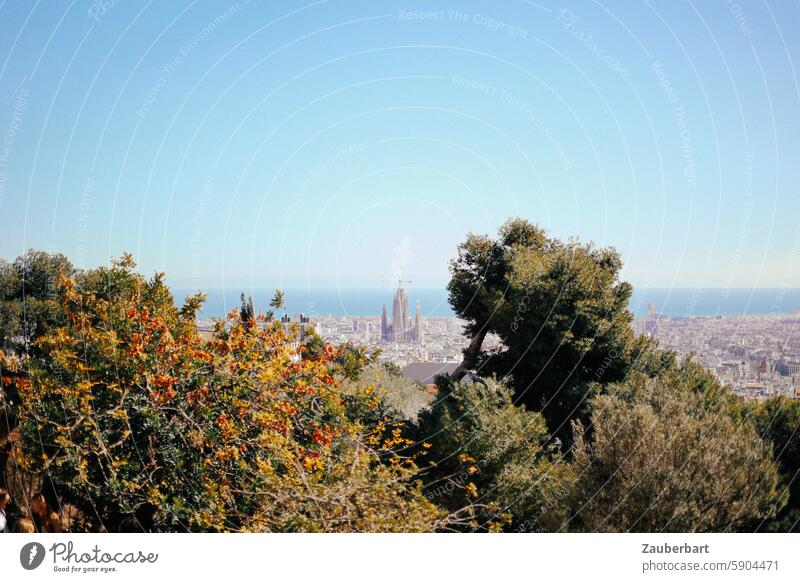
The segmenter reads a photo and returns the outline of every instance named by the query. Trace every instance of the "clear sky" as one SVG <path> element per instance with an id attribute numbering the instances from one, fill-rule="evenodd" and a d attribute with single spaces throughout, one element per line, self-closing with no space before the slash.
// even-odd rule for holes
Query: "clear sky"
<path id="1" fill-rule="evenodd" d="M 447 281 L 447 262 L 467 232 L 494 232 L 507 217 L 524 216 L 561 237 L 575 236 L 620 249 L 625 261 L 625 277 L 638 286 L 727 287 L 800 287 L 800 90 L 796 69 L 800 67 L 800 5 L 796 2 L 695 1 L 603 2 L 454 1 L 178 2 L 0 0 L 0 256 L 10 259 L 30 247 L 63 252 L 83 267 L 96 266 L 126 250 L 133 252 L 145 273 L 164 269 L 173 285 L 213 288 L 233 285 L 350 287 L 382 285 L 400 275 L 420 286 L 439 286 Z"/>

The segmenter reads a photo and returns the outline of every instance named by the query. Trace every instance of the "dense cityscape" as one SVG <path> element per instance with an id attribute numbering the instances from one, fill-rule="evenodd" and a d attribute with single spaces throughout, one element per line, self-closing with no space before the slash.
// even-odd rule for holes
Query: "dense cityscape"
<path id="1" fill-rule="evenodd" d="M 457 363 L 461 361 L 461 353 L 466 344 L 464 336 L 463 323 L 455 317 L 422 317 L 422 307 L 420 301 L 416 300 L 414 317 L 410 317 L 408 290 L 399 286 L 393 293 L 391 316 L 387 305 L 383 305 L 382 317 L 322 317 L 317 319 L 318 331 L 323 338 L 334 343 L 348 342 L 365 345 L 370 348 L 381 348 L 383 360 L 395 363 L 401 366 L 416 362 Z"/>
<path id="2" fill-rule="evenodd" d="M 681 358 L 691 354 L 705 367 L 714 373 L 720 381 L 739 396 L 749 399 L 761 399 L 766 397 L 782 395 L 795 398 L 800 396 L 800 312 L 788 314 L 704 317 L 700 316 L 672 318 L 655 312 L 651 306 L 649 316 L 635 320 L 635 329 L 637 333 L 650 335 L 658 339 L 661 346 L 673 350 Z"/>
<path id="3" fill-rule="evenodd" d="M 681 360 L 690 354 L 738 396 L 749 400 L 781 395 L 800 399 L 800 313 L 773 315 L 671 317 L 657 312 L 650 305 L 648 317 L 634 319 L 634 332 L 657 338 L 661 346 L 674 350 Z M 416 300 L 414 317 L 409 312 L 409 297 L 407 289 L 400 287 L 394 291 L 391 311 L 385 304 L 382 316 L 318 316 L 310 318 L 310 323 L 323 338 L 333 343 L 353 343 L 381 349 L 381 359 L 403 367 L 421 363 L 440 364 L 442 370 L 461 361 L 463 348 L 467 345 L 462 321 L 455 317 L 422 317 L 422 305 Z M 309 326 L 309 318 L 300 315 L 284 319 L 287 327 L 297 323 Z"/>

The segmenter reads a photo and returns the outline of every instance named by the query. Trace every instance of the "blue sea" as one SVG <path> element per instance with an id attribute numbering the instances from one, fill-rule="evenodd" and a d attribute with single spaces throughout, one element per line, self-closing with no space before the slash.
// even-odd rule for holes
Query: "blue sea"
<path id="1" fill-rule="evenodd" d="M 648 304 L 653 304 L 657 312 L 673 317 L 782 314 L 800 311 L 800 288 L 786 289 L 738 289 L 709 288 L 701 289 L 673 288 L 651 288 L 635 290 L 629 306 L 637 317 L 647 316 Z M 313 316 L 380 316 L 383 304 L 387 304 L 391 314 L 392 290 L 383 288 L 341 289 L 285 289 L 287 311 L 292 314 L 300 312 Z M 454 315 L 448 303 L 446 289 L 421 289 L 409 288 L 409 308 L 412 315 L 415 311 L 415 301 L 420 300 L 423 315 L 427 317 L 445 317 Z M 206 290 L 208 299 L 201 314 L 202 318 L 221 317 L 240 305 L 240 289 Z M 274 289 L 254 289 L 246 293 L 253 296 L 257 310 L 266 311 Z M 175 289 L 176 301 L 181 301 L 189 291 Z"/>
<path id="2" fill-rule="evenodd" d="M 393 293 L 390 289 L 380 288 L 310 289 L 306 288 L 298 289 L 284 288 L 286 308 L 289 314 L 302 313 L 311 316 L 381 316 L 383 304 L 387 305 L 391 317 Z M 454 315 L 448 303 L 446 289 L 408 289 L 410 314 L 414 315 L 416 301 L 420 300 L 423 315 L 427 317 L 446 317 Z M 200 318 L 222 317 L 232 309 L 239 309 L 242 289 L 202 290 L 208 297 Z M 256 311 L 269 311 L 269 303 L 274 294 L 274 288 L 263 289 L 245 290 L 246 295 L 252 295 Z M 177 289 L 174 294 L 177 301 L 181 301 L 188 291 Z"/>

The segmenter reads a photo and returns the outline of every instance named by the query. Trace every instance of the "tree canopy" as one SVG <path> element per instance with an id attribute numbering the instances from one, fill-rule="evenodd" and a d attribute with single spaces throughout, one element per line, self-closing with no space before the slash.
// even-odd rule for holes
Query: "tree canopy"
<path id="1" fill-rule="evenodd" d="M 772 444 L 774 459 L 782 474 L 782 482 L 786 487 L 781 498 L 776 504 L 778 511 L 774 518 L 759 517 L 751 525 L 752 530 L 782 532 L 800 532 L 800 401 L 778 397 L 759 402 L 746 403 L 742 408 L 743 414 L 754 421 L 759 435 Z"/>
<path id="2" fill-rule="evenodd" d="M 544 230 L 522 219 L 514 219 L 502 226 L 496 239 L 472 234 L 458 247 L 458 255 L 450 265 L 452 276 L 448 287 L 450 302 L 455 312 L 467 321 L 467 332 L 472 341 L 465 351 L 463 366 L 455 373 L 456 380 L 469 369 L 485 376 L 495 375 L 506 379 L 515 390 L 516 400 L 543 414 L 551 431 L 565 440 L 570 438 L 570 419 L 583 418 L 589 402 L 603 384 L 622 380 L 648 345 L 634 340 L 628 303 L 633 288 L 618 278 L 623 262 L 616 251 L 574 241 L 563 242 L 547 236 Z M 495 333 L 502 341 L 502 349 L 491 351 L 482 348 L 487 333 Z"/>
<path id="3" fill-rule="evenodd" d="M 76 271 L 69 260 L 63 255 L 31 250 L 10 263 L 0 259 L 0 350 L 20 352 L 36 348 L 33 344 L 34 340 L 44 334 L 54 325 L 63 322 L 63 313 L 59 306 L 56 290 L 56 282 L 60 274 L 71 275 Z"/>

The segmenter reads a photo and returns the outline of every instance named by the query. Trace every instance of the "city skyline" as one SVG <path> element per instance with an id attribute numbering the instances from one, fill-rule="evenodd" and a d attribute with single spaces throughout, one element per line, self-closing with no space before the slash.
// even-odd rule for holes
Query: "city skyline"
<path id="1" fill-rule="evenodd" d="M 679 359 L 690 357 L 712 373 L 725 388 L 744 400 L 758 400 L 776 396 L 800 398 L 800 312 L 786 314 L 674 317 L 656 312 L 654 307 L 647 316 L 634 318 L 633 325 L 634 333 L 655 338 L 663 348 L 673 350 Z M 462 351 L 470 342 L 464 334 L 463 322 L 453 317 L 428 317 L 421 324 L 431 334 L 421 342 L 385 342 L 382 319 L 375 316 L 318 316 L 313 319 L 317 332 L 332 343 L 356 343 L 381 350 L 381 360 L 394 363 L 402 367 L 419 363 L 455 366 L 462 360 Z M 498 337 L 490 341 L 495 346 L 502 345 Z"/>

